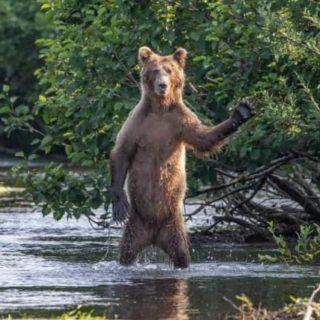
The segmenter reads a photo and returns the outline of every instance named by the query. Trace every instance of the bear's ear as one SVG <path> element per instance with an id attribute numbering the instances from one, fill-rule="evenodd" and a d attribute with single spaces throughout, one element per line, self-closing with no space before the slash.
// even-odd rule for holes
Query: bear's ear
<path id="1" fill-rule="evenodd" d="M 138 52 L 138 57 L 139 61 L 143 64 L 147 62 L 154 53 L 149 47 L 144 46 L 140 48 Z"/>
<path id="2" fill-rule="evenodd" d="M 183 69 L 185 65 L 185 60 L 187 55 L 187 51 L 186 50 L 182 48 L 178 48 L 174 53 L 173 55 L 173 59 L 178 62 L 179 66 L 180 65 Z"/>

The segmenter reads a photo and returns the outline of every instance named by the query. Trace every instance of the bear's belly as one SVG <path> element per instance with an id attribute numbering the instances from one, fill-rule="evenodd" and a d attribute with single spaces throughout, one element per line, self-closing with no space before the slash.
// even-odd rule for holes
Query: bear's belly
<path id="1" fill-rule="evenodd" d="M 131 165 L 128 176 L 128 191 L 131 204 L 134 210 L 147 219 L 152 219 L 160 220 L 167 217 L 172 214 L 180 214 L 182 209 L 182 205 L 186 189 L 185 160 L 185 156 L 184 147 L 181 147 L 169 157 L 165 160 L 162 160 L 154 154 L 147 155 L 144 153 L 136 155 Z"/>

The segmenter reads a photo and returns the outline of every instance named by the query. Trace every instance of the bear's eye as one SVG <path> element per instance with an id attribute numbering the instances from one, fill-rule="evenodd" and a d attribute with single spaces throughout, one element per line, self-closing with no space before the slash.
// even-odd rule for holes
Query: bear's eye
<path id="1" fill-rule="evenodd" d="M 166 68 L 165 70 L 169 75 L 173 72 L 172 71 L 170 68 Z"/>
<path id="2" fill-rule="evenodd" d="M 161 71 L 158 69 L 154 69 L 153 72 L 155 74 L 157 74 Z"/>

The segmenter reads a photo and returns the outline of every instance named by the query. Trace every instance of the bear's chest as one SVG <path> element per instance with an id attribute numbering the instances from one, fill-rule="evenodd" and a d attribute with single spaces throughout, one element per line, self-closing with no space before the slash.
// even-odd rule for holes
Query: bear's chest
<path id="1" fill-rule="evenodd" d="M 138 141 L 138 146 L 142 148 L 150 150 L 156 152 L 156 151 L 166 153 L 170 151 L 177 144 L 178 138 L 178 129 L 170 117 L 163 117 L 156 115 L 152 114 L 145 118 L 145 119 L 142 123 L 139 130 Z"/>

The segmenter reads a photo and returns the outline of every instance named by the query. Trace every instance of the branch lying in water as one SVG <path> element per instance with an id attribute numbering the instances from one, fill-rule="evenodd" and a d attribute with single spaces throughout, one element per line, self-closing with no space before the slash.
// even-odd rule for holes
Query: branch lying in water
<path id="1" fill-rule="evenodd" d="M 267 233 L 268 224 L 270 220 L 276 221 L 278 232 L 288 235 L 293 235 L 298 230 L 300 225 L 320 221 L 320 193 L 314 183 L 318 183 L 317 176 L 319 168 L 314 162 L 314 156 L 295 152 L 274 160 L 267 165 L 262 166 L 253 171 L 239 174 L 229 168 L 216 169 L 219 185 L 206 188 L 189 195 L 187 199 L 204 194 L 209 199 L 202 203 L 198 202 L 198 206 L 193 212 L 186 214 L 186 219 L 190 220 L 205 209 L 210 208 L 214 211 L 212 216 L 208 215 L 213 221 L 206 231 L 211 230 L 219 224 L 234 224 L 265 237 Z"/>

